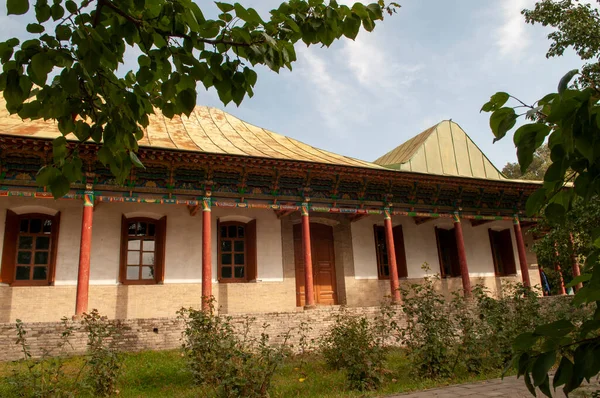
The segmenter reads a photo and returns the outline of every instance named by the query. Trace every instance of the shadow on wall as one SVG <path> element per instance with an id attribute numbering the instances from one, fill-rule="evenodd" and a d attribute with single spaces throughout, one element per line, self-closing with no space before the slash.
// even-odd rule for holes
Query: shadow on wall
<path id="1" fill-rule="evenodd" d="M 13 295 L 13 288 L 8 287 L 0 287 L 0 323 L 6 323 L 11 322 L 11 314 Z"/>
<path id="2" fill-rule="evenodd" d="M 228 292 L 228 283 L 222 283 L 218 284 L 217 303 L 215 303 L 218 311 L 218 313 L 225 313 L 225 314 L 229 313 Z"/>
<path id="3" fill-rule="evenodd" d="M 127 319 L 128 317 L 129 288 L 128 285 L 119 284 L 117 287 L 115 315 L 115 319 Z"/>

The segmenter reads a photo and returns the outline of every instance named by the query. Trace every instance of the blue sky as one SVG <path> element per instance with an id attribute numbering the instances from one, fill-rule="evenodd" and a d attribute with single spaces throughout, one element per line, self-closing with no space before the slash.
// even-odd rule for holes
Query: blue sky
<path id="1" fill-rule="evenodd" d="M 215 92 L 199 89 L 198 104 L 219 107 L 248 122 L 300 140 L 314 146 L 361 159 L 371 161 L 420 132 L 442 120 L 451 118 L 463 128 L 500 170 L 506 162 L 516 160 L 515 150 L 510 137 L 493 145 L 487 114 L 480 114 L 479 109 L 495 91 L 506 91 L 526 101 L 532 101 L 556 89 L 558 81 L 569 70 L 580 66 L 581 61 L 571 52 L 560 58 L 546 59 L 548 29 L 525 24 L 520 10 L 533 6 L 534 0 L 403 0 L 398 13 L 380 23 L 372 33 L 361 31 L 356 41 L 344 40 L 334 43 L 329 49 L 297 44 L 298 59 L 292 72 L 286 71 L 277 74 L 263 67 L 256 68 L 259 75 L 254 97 L 244 101 L 239 108 L 234 105 L 222 106 Z M 5 13 L 0 18 L 0 40 L 19 35 L 24 29 L 27 18 L 7 17 Z M 264 16 L 282 0 L 244 0 L 243 5 L 255 7 Z M 207 1 L 203 8 L 217 8 Z"/>

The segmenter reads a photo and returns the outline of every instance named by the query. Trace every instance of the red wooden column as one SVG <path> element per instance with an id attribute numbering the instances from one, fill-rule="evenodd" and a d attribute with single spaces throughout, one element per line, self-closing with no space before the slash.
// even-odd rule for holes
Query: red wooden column
<path id="1" fill-rule="evenodd" d="M 513 221 L 514 227 L 514 231 L 517 245 L 519 260 L 523 283 L 526 287 L 530 288 L 531 285 L 526 256 L 526 252 L 525 247 L 524 240 L 519 218 L 516 214 Z"/>
<path id="2" fill-rule="evenodd" d="M 457 247 L 458 257 L 460 268 L 461 274 L 464 293 L 465 296 L 471 296 L 471 289 L 470 278 L 468 268 L 464 243 L 464 239 L 462 227 L 460 218 L 458 212 L 455 212 L 453 217 L 454 221 L 454 228 Z"/>
<path id="3" fill-rule="evenodd" d="M 399 288 L 399 283 L 397 266 L 396 255 L 393 236 L 393 232 L 391 218 L 391 213 L 389 208 L 384 208 L 384 226 L 386 238 L 386 243 L 388 258 L 388 262 L 390 274 L 390 285 L 392 302 L 400 302 L 401 298 Z"/>
<path id="4" fill-rule="evenodd" d="M 557 260 L 557 262 L 555 266 L 555 270 L 558 271 L 559 275 L 559 282 L 560 284 L 559 289 L 560 295 L 566 295 L 566 290 L 560 264 L 558 261 L 559 256 L 558 245 L 558 244 L 555 240 L 554 244 L 555 248 L 555 252 Z"/>
<path id="5" fill-rule="evenodd" d="M 572 249 L 571 255 L 572 267 L 573 277 L 576 278 L 576 277 L 580 276 L 580 268 L 575 251 L 575 245 L 574 238 L 572 233 L 570 233 L 570 237 L 571 251 Z M 583 285 L 581 282 L 575 285 L 575 290 L 577 291 L 583 287 Z"/>
<path id="6" fill-rule="evenodd" d="M 93 218 L 94 192 L 89 190 L 84 192 L 84 197 L 81 234 L 77 285 L 76 292 L 76 302 L 75 315 L 79 316 L 86 312 L 88 309 L 89 277 L 90 273 L 90 260 Z"/>
<path id="7" fill-rule="evenodd" d="M 202 308 L 204 312 L 210 310 L 212 295 L 212 277 L 211 226 L 211 203 L 210 192 L 206 192 L 206 196 L 202 200 Z"/>
<path id="8" fill-rule="evenodd" d="M 311 308 L 315 307 L 314 298 L 313 273 L 310 230 L 309 207 L 308 200 L 302 203 L 301 210 L 302 232 L 302 246 L 304 263 L 305 279 L 305 308 Z"/>

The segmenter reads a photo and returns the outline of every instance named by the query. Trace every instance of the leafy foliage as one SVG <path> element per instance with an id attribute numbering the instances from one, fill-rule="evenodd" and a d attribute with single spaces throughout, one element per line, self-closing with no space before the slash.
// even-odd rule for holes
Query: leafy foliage
<path id="1" fill-rule="evenodd" d="M 122 335 L 122 326 L 118 323 L 108 321 L 106 317 L 100 315 L 96 309 L 91 312 L 83 315 L 79 327 L 65 317 L 62 321 L 62 332 L 55 347 L 49 349 L 44 348 L 40 359 L 34 359 L 27 341 L 27 332 L 24 324 L 18 319 L 15 326 L 17 337 L 16 343 L 20 345 L 23 353 L 23 361 L 18 361 L 13 368 L 13 376 L 10 380 L 15 396 L 47 398 L 52 397 L 76 397 L 84 395 L 107 396 L 118 394 L 117 385 L 123 359 L 121 354 L 117 352 L 116 345 Z M 69 354 L 67 349 L 70 345 L 70 340 L 76 332 L 84 332 L 88 337 L 87 352 L 78 372 L 74 373 L 65 372 L 65 367 Z"/>
<path id="2" fill-rule="evenodd" d="M 482 285 L 473 288 L 473 299 L 468 299 L 456 293 L 450 302 L 437 289 L 438 277 L 426 277 L 423 283 L 409 285 L 403 292 L 404 301 L 402 308 L 406 316 L 406 325 L 401 331 L 402 342 L 406 345 L 415 377 L 441 379 L 451 378 L 465 372 L 472 374 L 484 374 L 504 369 L 511 362 L 513 355 L 513 341 L 524 331 L 532 332 L 538 327 L 546 322 L 553 322 L 562 318 L 567 318 L 580 323 L 585 316 L 570 304 L 570 299 L 566 297 L 554 302 L 548 302 L 550 309 L 545 309 L 536 293 L 520 284 L 505 283 L 499 297 L 494 297 Z"/>
<path id="3" fill-rule="evenodd" d="M 357 316 L 344 311 L 336 315 L 334 324 L 320 340 L 320 351 L 326 362 L 331 368 L 345 370 L 349 388 L 363 391 L 377 389 L 381 384 L 384 372 L 384 362 L 387 355 L 386 348 L 386 342 L 397 328 L 397 324 L 394 320 L 396 312 L 390 304 L 382 304 L 379 315 L 371 321 L 364 316 Z"/>
<path id="4" fill-rule="evenodd" d="M 525 172 L 523 173 L 518 163 L 509 162 L 503 167 L 502 172 L 507 178 L 516 179 L 542 181 L 545 173 L 550 163 L 550 150 L 547 145 L 543 145 L 534 151 L 532 162 Z"/>
<path id="5" fill-rule="evenodd" d="M 512 363 L 533 394 L 536 386 L 546 395 L 551 396 L 548 372 L 555 362 L 559 363 L 552 387 L 564 386 L 563 390 L 568 393 L 600 372 L 600 361 L 598 357 L 600 344 L 600 268 L 598 261 L 600 254 L 600 229 L 593 222 L 593 214 L 578 212 L 577 207 L 583 209 L 594 208 L 600 193 L 600 91 L 599 85 L 600 17 L 597 8 L 579 2 L 542 0 L 537 3 L 534 10 L 523 10 L 527 22 L 556 28 L 549 36 L 552 43 L 547 56 L 558 56 L 571 46 L 585 63 L 580 70 L 568 71 L 559 82 L 557 90 L 530 104 L 504 93 L 494 94 L 488 103 L 483 105 L 482 111 L 491 112 L 490 125 L 496 140 L 502 139 L 513 126 L 518 117 L 529 119 L 516 130 L 513 137 L 522 173 L 532 164 L 535 152 L 547 139 L 551 162 L 544 175 L 544 185 L 527 200 L 527 213 L 531 215 L 541 213 L 552 226 L 558 225 L 552 233 L 558 239 L 538 246 L 542 258 L 551 256 L 552 248 L 559 258 L 575 254 L 573 247 L 582 241 L 580 256 L 585 257 L 585 273 L 571 281 L 571 285 L 586 282 L 573 299 L 575 305 L 590 305 L 596 308 L 595 314 L 589 316 L 580 324 L 571 323 L 566 317 L 551 324 L 538 326 L 534 331 L 521 334 L 514 343 L 516 354 Z M 565 240 L 563 234 L 572 232 L 580 232 L 577 240 Z M 572 214 L 578 215 L 582 222 L 576 229 Z M 505 106 L 509 100 L 515 101 L 515 106 Z M 576 76 L 580 76 L 576 83 L 571 83 Z M 568 247 L 561 247 L 566 241 Z"/>
<path id="6" fill-rule="evenodd" d="M 123 358 L 116 345 L 122 336 L 123 328 L 119 323 L 110 322 L 106 316 L 102 316 L 95 308 L 92 312 L 83 314 L 81 322 L 82 328 L 86 333 L 88 337 L 87 346 L 87 363 L 88 369 L 86 377 L 88 384 L 96 396 L 111 396 L 118 392 L 117 387 L 117 383 L 122 370 L 122 366 Z"/>
<path id="7" fill-rule="evenodd" d="M 183 351 L 196 382 L 213 388 L 217 396 L 227 398 L 241 397 L 258 398 L 268 396 L 273 376 L 283 362 L 287 355 L 287 342 L 289 338 L 289 332 L 284 337 L 282 346 L 269 345 L 270 337 L 264 330 L 259 341 L 249 338 L 249 329 L 252 319 L 247 319 L 243 329 L 237 333 L 234 329 L 230 318 L 215 315 L 212 301 L 211 310 L 206 312 L 193 309 L 181 309 L 178 314 L 185 324 L 183 335 Z"/>
<path id="8" fill-rule="evenodd" d="M 8 14 L 33 14 L 38 22 L 27 25 L 27 30 L 35 37 L 22 42 L 16 37 L 0 43 L 0 61 L 3 66 L 0 83 L 10 114 L 16 113 L 23 119 L 54 119 L 63 136 L 54 140 L 53 161 L 38 172 L 37 183 L 41 186 L 49 186 L 56 198 L 67 194 L 70 183 L 82 179 L 82 162 L 78 155 L 78 144 L 69 145 L 64 137 L 73 134 L 80 143 L 89 140 L 103 144 L 96 156 L 122 183 L 133 167 L 144 167 L 135 153 L 151 114 L 157 109 L 170 118 L 180 114 L 190 115 L 196 103 L 198 84 L 216 91 L 224 105 L 232 101 L 239 105 L 246 95 L 251 96 L 258 77 L 253 67 L 263 65 L 276 72 L 283 68 L 291 69 L 296 57 L 294 45 L 301 41 L 307 45 L 320 44 L 326 46 L 343 37 L 355 39 L 361 27 L 371 32 L 387 10 L 390 15 L 399 7 L 396 3 L 385 4 L 383 0 L 367 5 L 357 3 L 350 7 L 322 0 L 293 0 L 283 3 L 265 20 L 254 9 L 235 3 L 215 2 L 219 12 L 217 19 L 206 18 L 199 6 L 193 0 L 84 0 L 80 2 L 36 0 L 30 8 L 30 0 L 8 0 Z M 123 64 L 126 53 L 139 53 L 137 70 L 119 73 L 118 68 Z"/>

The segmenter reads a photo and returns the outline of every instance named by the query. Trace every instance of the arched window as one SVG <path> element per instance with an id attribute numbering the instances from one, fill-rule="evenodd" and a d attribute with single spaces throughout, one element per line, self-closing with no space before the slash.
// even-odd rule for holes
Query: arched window
<path id="1" fill-rule="evenodd" d="M 122 221 L 122 236 L 120 270 L 120 282 L 124 284 L 152 284 L 164 282 L 164 266 L 166 235 L 166 217 L 156 220 L 148 218 L 127 218 L 123 216 Z"/>
<path id="2" fill-rule="evenodd" d="M 45 214 L 34 213 L 18 215 L 12 211 L 7 210 L 2 260 L 1 281 L 16 286 L 38 286 L 49 285 L 54 282 L 56 255 L 59 228 L 60 212 L 53 216 Z"/>
<path id="3" fill-rule="evenodd" d="M 218 279 L 220 283 L 237 282 L 245 282 L 255 280 L 257 275 L 256 254 L 256 220 L 245 223 L 235 221 L 218 223 Z"/>

